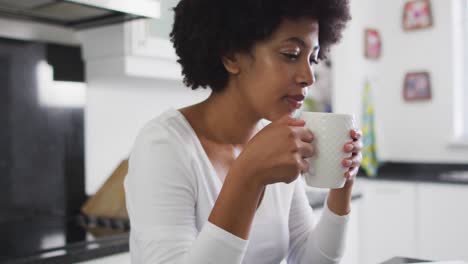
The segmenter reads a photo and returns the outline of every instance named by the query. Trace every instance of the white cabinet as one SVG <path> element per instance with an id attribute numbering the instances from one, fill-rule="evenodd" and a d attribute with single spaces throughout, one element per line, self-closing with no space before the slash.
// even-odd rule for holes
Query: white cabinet
<path id="1" fill-rule="evenodd" d="M 361 259 L 363 264 L 378 263 L 396 256 L 411 257 L 432 260 L 452 260 L 457 259 L 468 261 L 468 185 L 433 183 L 402 182 L 359 179 L 359 188 L 363 195 L 359 227 L 361 250 Z"/>
<path id="2" fill-rule="evenodd" d="M 358 179 L 358 188 L 363 194 L 360 211 L 359 224 L 360 246 L 360 253 L 361 263 L 366 264 L 373 264 L 382 262 L 396 256 L 416 257 L 416 236 L 415 232 L 416 226 L 416 185 L 408 182 L 383 181 Z"/>
<path id="3" fill-rule="evenodd" d="M 136 56 L 142 56 L 151 58 L 155 58 L 172 61 L 176 61 L 177 58 L 169 38 L 170 31 L 172 30 L 173 20 L 174 14 L 173 9 L 177 4 L 179 0 L 165 0 L 161 2 L 161 11 L 160 18 L 154 19 L 145 19 L 133 21 L 127 24 L 126 30 L 128 33 L 127 38 L 128 36 L 131 45 L 128 50 L 129 54 Z"/>
<path id="4" fill-rule="evenodd" d="M 173 9 L 179 0 L 166 0 L 160 2 L 160 18 L 156 19 L 143 19 L 131 21 L 121 24 L 96 28 L 80 31 L 79 36 L 82 43 L 83 58 L 85 62 L 86 72 L 87 79 L 92 81 L 111 80 L 122 78 L 137 78 L 175 80 L 182 80 L 181 68 L 177 61 L 177 57 L 175 51 L 169 38 L 169 33 L 172 27 L 174 14 Z"/>
<path id="5" fill-rule="evenodd" d="M 128 252 L 124 252 L 126 253 L 122 253 L 109 256 L 105 257 L 77 263 L 78 264 L 129 264 L 131 263 L 130 258 L 130 253 Z"/>
<path id="6" fill-rule="evenodd" d="M 421 258 L 437 260 L 447 260 L 460 259 L 468 262 L 468 185 L 442 184 L 419 183 L 418 188 L 418 208 L 417 212 L 418 220 L 417 232 L 418 238 L 418 250 Z"/>

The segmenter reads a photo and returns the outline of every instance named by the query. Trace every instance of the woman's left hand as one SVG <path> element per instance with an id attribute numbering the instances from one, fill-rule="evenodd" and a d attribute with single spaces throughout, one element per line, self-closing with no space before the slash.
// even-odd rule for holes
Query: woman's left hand
<path id="1" fill-rule="evenodd" d="M 343 160 L 342 165 L 347 168 L 349 168 L 347 172 L 343 176 L 348 180 L 352 180 L 357 174 L 359 168 L 362 161 L 362 155 L 361 150 L 363 146 L 362 139 L 361 141 L 362 135 L 362 130 L 350 130 L 350 135 L 352 140 L 348 142 L 344 145 L 343 150 L 347 153 L 352 153 L 352 156 Z"/>

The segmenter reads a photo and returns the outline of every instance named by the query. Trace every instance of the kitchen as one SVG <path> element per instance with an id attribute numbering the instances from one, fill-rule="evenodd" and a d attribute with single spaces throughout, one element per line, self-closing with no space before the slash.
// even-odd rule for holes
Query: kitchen
<path id="1" fill-rule="evenodd" d="M 376 148 L 381 167 L 375 176 L 367 177 L 363 171 L 358 178 L 349 231 L 348 246 L 343 263 L 381 263 L 395 257 L 404 257 L 425 260 L 468 260 L 468 229 L 464 226 L 468 219 L 468 206 L 463 203 L 468 197 L 467 173 L 468 169 L 468 97 L 464 77 L 468 60 L 464 51 L 468 22 L 466 18 L 466 0 L 431 0 L 431 23 L 424 28 L 409 30 L 403 29 L 402 16 L 406 1 L 390 1 L 360 0 L 351 2 L 352 21 L 348 25 L 340 44 L 332 48 L 328 88 L 333 90 L 328 99 L 334 113 L 356 113 L 358 124 L 362 124 L 363 92 L 365 86 L 371 89 L 374 112 Z M 56 146 L 64 148 L 72 168 L 65 168 L 67 172 L 81 174 L 84 179 L 63 182 L 58 178 L 59 187 L 68 190 L 65 194 L 75 207 L 99 191 L 110 175 L 115 175 L 116 169 L 127 158 L 138 131 L 148 121 L 169 107 L 177 108 L 203 100 L 209 95 L 207 90 L 192 91 L 183 86 L 177 58 L 168 39 L 172 18 L 169 8 L 178 1 L 141 0 L 130 5 L 123 4 L 120 11 L 138 14 L 152 19 L 137 19 L 124 22 L 105 21 L 101 24 L 57 25 L 45 20 L 28 20 L 12 16 L 0 16 L 0 37 L 15 47 L 14 41 L 46 43 L 46 59 L 56 73 L 69 64 L 80 65 L 84 72 L 76 76 L 77 68 L 68 69 L 62 77 L 52 76 L 53 81 L 73 82 L 80 87 L 72 97 L 82 99 L 73 106 L 50 106 L 51 102 L 43 102 L 51 112 L 48 120 L 56 120 L 56 130 L 66 121 L 68 127 L 64 142 L 58 142 Z M 64 236 L 57 232 L 42 241 L 53 241 L 41 256 L 63 257 L 64 262 L 105 263 L 129 263 L 127 228 L 119 228 L 127 231 L 100 238 L 99 233 L 85 234 L 80 249 L 70 241 L 70 234 Z M 408 100 L 403 92 L 405 76 L 408 72 L 427 72 L 430 76 L 431 97 L 418 100 Z M 34 159 L 22 161 L 21 150 L 27 148 L 10 146 L 20 152 L 17 156 L 2 155 L 2 166 L 9 177 L 21 173 L 21 168 L 9 168 L 8 164 L 23 164 Z M 378 35 L 380 50 L 377 55 L 365 53 L 365 29 L 373 29 Z M 318 190 L 309 190 L 310 202 L 323 196 Z M 13 130 L 1 138 L 7 145 L 17 133 Z M 2 1 L 2 6 L 24 3 L 23 9 L 30 1 Z M 21 256 L 33 261 L 38 252 L 27 251 Z M 29 178 L 24 175 L 24 190 L 36 194 L 28 184 Z M 64 17 L 74 13 L 63 15 L 66 9 L 57 8 L 53 14 Z M 28 114 L 16 109 L 11 115 L 21 114 L 21 118 L 27 118 Z M 154 10 L 156 14 L 138 13 L 142 10 Z M 66 63 L 54 58 L 68 55 Z M 47 155 L 62 153 L 52 148 Z M 12 256 L 2 256 L 1 260 L 10 261 Z M 5 101 L 2 105 L 11 107 L 12 102 Z M 65 46 L 64 53 L 54 52 Z M 48 75 L 52 74 L 50 68 L 44 67 Z M 78 47 L 81 56 L 73 55 Z M 76 258 L 67 260 L 66 255 L 72 255 Z M 24 130 L 36 128 L 17 126 Z M 63 194 L 58 194 L 54 199 L 63 198 Z M 57 121 L 57 115 L 63 115 L 62 119 Z M 20 107 L 24 101 L 16 100 Z M 26 53 L 20 48 L 17 53 Z M 65 206 L 57 203 L 58 209 Z M 71 132 L 81 130 L 83 134 Z"/>

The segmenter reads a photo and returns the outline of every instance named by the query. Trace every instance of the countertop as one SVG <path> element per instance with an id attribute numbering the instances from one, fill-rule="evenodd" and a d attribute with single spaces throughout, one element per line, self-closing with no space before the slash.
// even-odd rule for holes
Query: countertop
<path id="1" fill-rule="evenodd" d="M 464 184 L 468 185 L 468 164 L 447 164 L 425 163 L 410 163 L 384 162 L 378 169 L 377 175 L 370 177 L 366 176 L 361 167 L 357 176 L 361 178 L 366 178 L 370 180 L 383 180 L 398 181 L 421 182 L 431 183 L 450 184 Z"/>

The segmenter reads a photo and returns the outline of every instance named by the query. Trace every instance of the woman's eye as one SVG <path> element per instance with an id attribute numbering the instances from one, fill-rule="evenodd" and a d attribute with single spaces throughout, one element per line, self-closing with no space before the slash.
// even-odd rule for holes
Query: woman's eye
<path id="1" fill-rule="evenodd" d="M 283 53 L 283 55 L 287 58 L 292 61 L 296 61 L 299 57 L 299 55 L 298 54 L 288 53 Z"/>
<path id="2" fill-rule="evenodd" d="M 288 60 L 292 61 L 296 61 L 298 60 L 300 55 L 299 54 L 291 53 L 283 53 L 283 54 Z M 314 57 L 310 59 L 309 63 L 312 64 L 318 64 L 318 60 Z"/>

